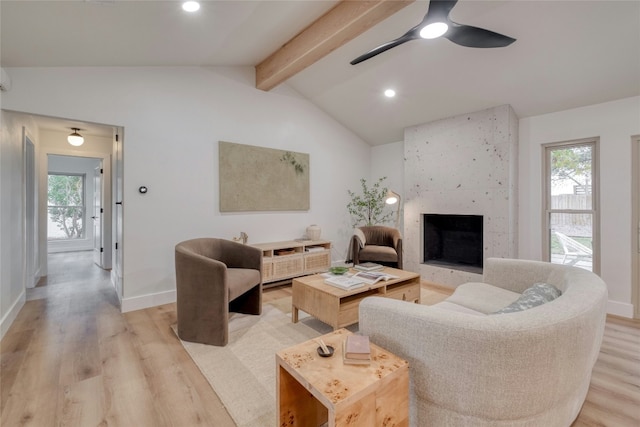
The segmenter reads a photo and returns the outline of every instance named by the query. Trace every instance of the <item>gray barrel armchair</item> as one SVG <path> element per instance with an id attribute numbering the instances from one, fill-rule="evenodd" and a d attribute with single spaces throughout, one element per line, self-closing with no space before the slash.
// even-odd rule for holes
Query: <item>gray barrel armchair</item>
<path id="1" fill-rule="evenodd" d="M 354 232 L 349 247 L 349 252 L 347 261 L 352 260 L 354 264 L 358 264 L 366 262 L 373 262 L 401 269 L 403 268 L 403 260 L 402 237 L 399 230 L 391 227 L 377 225 L 375 226 L 362 226 L 357 228 L 360 232 Z"/>
<path id="2" fill-rule="evenodd" d="M 228 240 L 213 238 L 198 238 L 177 243 L 175 249 L 178 331 L 178 335 L 182 340 L 220 346 L 228 344 L 228 321 L 230 312 L 260 315 L 262 306 L 262 253 L 259 249 Z"/>

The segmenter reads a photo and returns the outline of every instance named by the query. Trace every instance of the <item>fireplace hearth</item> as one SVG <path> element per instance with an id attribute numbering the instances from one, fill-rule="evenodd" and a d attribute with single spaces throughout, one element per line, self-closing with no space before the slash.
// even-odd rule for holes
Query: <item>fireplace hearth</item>
<path id="1" fill-rule="evenodd" d="M 423 255 L 423 263 L 426 264 L 481 274 L 483 266 L 483 216 L 477 215 L 423 214 L 423 228 L 424 232 L 423 239 L 424 244 Z"/>

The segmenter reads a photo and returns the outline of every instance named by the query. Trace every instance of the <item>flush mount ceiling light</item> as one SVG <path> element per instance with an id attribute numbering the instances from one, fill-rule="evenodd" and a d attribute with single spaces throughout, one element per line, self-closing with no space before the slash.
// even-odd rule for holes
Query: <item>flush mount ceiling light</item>
<path id="1" fill-rule="evenodd" d="M 391 98 L 395 97 L 396 93 L 395 90 L 391 89 L 387 89 L 384 91 L 384 95 L 389 98 Z"/>
<path id="2" fill-rule="evenodd" d="M 79 128 L 70 128 L 74 131 L 67 137 L 68 143 L 74 146 L 81 146 L 84 142 L 84 137 L 77 132 L 81 129 Z"/>
<path id="3" fill-rule="evenodd" d="M 189 12 L 195 12 L 199 10 L 200 6 L 199 2 L 195 1 L 187 1 L 182 4 L 182 6 L 183 10 Z"/>

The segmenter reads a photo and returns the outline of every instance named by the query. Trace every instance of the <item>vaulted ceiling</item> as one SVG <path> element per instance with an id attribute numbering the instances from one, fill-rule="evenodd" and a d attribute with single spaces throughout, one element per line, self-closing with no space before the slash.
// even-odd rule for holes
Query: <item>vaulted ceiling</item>
<path id="1" fill-rule="evenodd" d="M 290 86 L 372 145 L 401 141 L 405 127 L 508 103 L 521 118 L 640 95 L 640 0 L 508 1 L 460 0 L 450 15 L 454 21 L 492 30 L 518 39 L 507 48 L 481 49 L 461 47 L 445 39 L 411 41 L 355 66 L 348 64 L 355 57 L 402 34 L 421 21 L 430 3 L 419 0 L 392 6 L 398 11 L 377 12 L 316 31 L 299 54 L 304 67 L 284 70 L 283 84 Z M 334 7 L 346 7 L 338 1 L 295 0 L 291 1 L 202 1 L 201 11 L 193 15 L 181 11 L 179 1 L 77 0 L 59 1 L 1 0 L 0 5 L 0 63 L 2 67 L 59 66 L 258 66 L 283 46 L 291 48 L 295 36 Z M 397 91 L 397 97 L 388 100 L 381 93 L 389 86 Z M 372 0 L 361 4 L 393 2 Z"/>

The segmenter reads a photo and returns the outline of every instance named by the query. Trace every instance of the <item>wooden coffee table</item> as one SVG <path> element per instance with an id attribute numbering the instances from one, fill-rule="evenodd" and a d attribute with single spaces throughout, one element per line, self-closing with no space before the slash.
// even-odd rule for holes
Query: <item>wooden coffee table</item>
<path id="1" fill-rule="evenodd" d="M 335 349 L 333 356 L 327 358 L 319 356 L 317 352 L 318 343 L 313 339 L 276 353 L 277 407 L 278 413 L 277 426 L 316 427 L 322 425 L 334 427 L 408 426 L 409 389 L 408 362 L 371 343 L 371 365 L 345 365 L 342 359 L 342 342 L 350 332 L 344 329 L 340 329 L 319 338 Z"/>
<path id="2" fill-rule="evenodd" d="M 399 278 L 386 281 L 381 281 L 373 285 L 368 285 L 348 291 L 324 283 L 325 277 L 319 274 L 297 278 L 292 281 L 292 322 L 297 323 L 299 319 L 299 310 L 304 311 L 336 329 L 344 327 L 358 322 L 358 308 L 361 301 L 365 298 L 371 296 L 384 297 L 420 303 L 420 275 L 415 273 L 397 269 L 385 267 L 383 271 Z"/>

